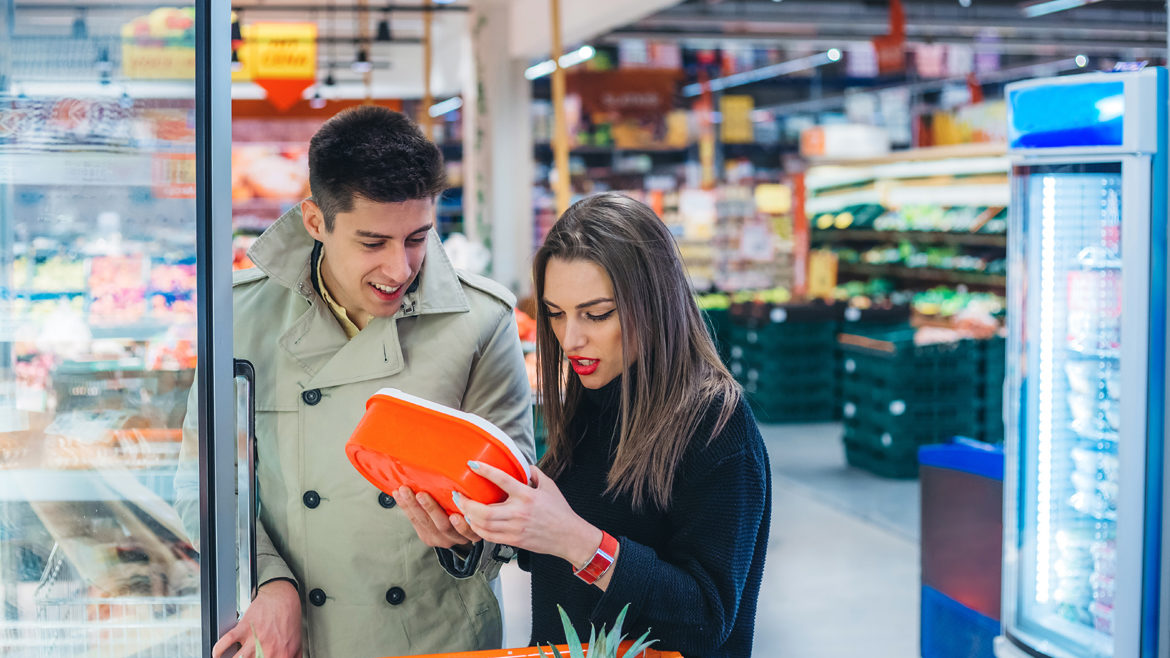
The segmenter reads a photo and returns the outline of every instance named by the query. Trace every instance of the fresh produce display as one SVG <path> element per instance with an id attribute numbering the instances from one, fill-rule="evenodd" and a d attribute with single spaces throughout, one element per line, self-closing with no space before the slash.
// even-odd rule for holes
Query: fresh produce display
<path id="1" fill-rule="evenodd" d="M 731 299 L 729 295 L 722 293 L 711 293 L 696 296 L 696 302 L 699 308 L 703 310 L 725 310 L 730 308 L 731 303 Z"/>
<path id="2" fill-rule="evenodd" d="M 813 218 L 812 226 L 819 230 L 837 230 L 858 229 L 887 231 L 975 232 L 979 234 L 1003 234 L 1006 230 L 1007 209 L 1000 207 L 956 206 L 948 207 L 927 204 L 921 205 L 909 205 L 896 209 L 888 209 L 878 204 L 859 204 L 847 207 L 839 211 L 822 213 Z"/>
<path id="3" fill-rule="evenodd" d="M 974 292 L 942 286 L 915 294 L 913 298 L 914 311 L 926 316 L 955 317 L 966 313 L 973 314 L 978 313 L 989 317 L 1002 318 L 1006 304 L 1005 298 L 995 293 Z"/>
<path id="4" fill-rule="evenodd" d="M 878 265 L 896 264 L 916 268 L 928 268 L 1002 275 L 1006 273 L 1006 260 L 1001 249 L 991 254 L 975 255 L 955 245 L 922 246 L 907 240 L 896 244 L 879 245 L 863 251 L 847 248 L 833 249 L 841 263 L 860 263 Z"/>
<path id="5" fill-rule="evenodd" d="M 778 304 L 784 304 L 792 301 L 792 293 L 786 288 L 780 287 L 755 291 L 742 291 L 736 292 L 730 295 L 730 302 L 735 303 L 756 302 Z"/>

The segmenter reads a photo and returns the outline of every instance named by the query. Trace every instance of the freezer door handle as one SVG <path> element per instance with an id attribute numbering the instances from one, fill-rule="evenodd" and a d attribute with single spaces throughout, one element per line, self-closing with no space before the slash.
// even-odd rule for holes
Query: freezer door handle
<path id="1" fill-rule="evenodd" d="M 239 558 L 237 608 L 241 617 L 256 594 L 257 582 L 256 557 L 256 536 L 257 496 L 255 482 L 255 370 L 251 362 L 241 359 L 234 359 L 234 372 L 236 387 L 237 485 L 237 510 L 239 546 Z"/>

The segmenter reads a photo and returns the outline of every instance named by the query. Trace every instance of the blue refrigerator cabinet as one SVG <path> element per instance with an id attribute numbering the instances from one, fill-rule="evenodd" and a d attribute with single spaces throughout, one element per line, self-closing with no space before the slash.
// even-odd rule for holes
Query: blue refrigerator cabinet
<path id="1" fill-rule="evenodd" d="M 1167 71 L 1161 67 L 1126 73 L 1098 73 L 1021 82 L 1007 86 L 1009 149 L 1013 160 L 1009 245 L 1009 329 L 1005 411 L 1006 441 L 1002 635 L 995 644 L 997 657 L 1148 658 L 1170 655 L 1165 633 L 1166 597 L 1162 563 L 1166 313 L 1167 181 Z"/>

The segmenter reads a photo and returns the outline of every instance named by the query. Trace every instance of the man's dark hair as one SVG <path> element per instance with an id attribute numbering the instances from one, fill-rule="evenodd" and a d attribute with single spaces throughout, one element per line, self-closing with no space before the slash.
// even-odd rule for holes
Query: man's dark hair
<path id="1" fill-rule="evenodd" d="M 442 156 L 435 144 L 426 138 L 415 124 L 405 115 L 380 106 L 364 105 L 340 112 L 325 123 L 311 139 L 309 150 L 309 178 L 312 198 L 324 215 L 326 231 L 332 231 L 336 214 L 352 210 L 355 196 L 379 203 L 394 203 L 435 197 L 446 188 L 446 176 Z"/>

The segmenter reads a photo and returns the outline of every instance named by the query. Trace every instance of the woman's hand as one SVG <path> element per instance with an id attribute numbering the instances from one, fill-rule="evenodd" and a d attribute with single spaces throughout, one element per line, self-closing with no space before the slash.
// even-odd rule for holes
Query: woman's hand
<path id="1" fill-rule="evenodd" d="M 473 532 L 488 541 L 564 558 L 577 568 L 591 559 L 601 541 L 601 531 L 584 520 L 573 511 L 553 481 L 534 466 L 531 467 L 532 479 L 531 486 L 523 484 L 502 471 L 487 464 L 472 461 L 468 464 L 474 471 L 502 489 L 509 496 L 504 502 L 487 505 L 456 495 L 455 501 Z"/>

